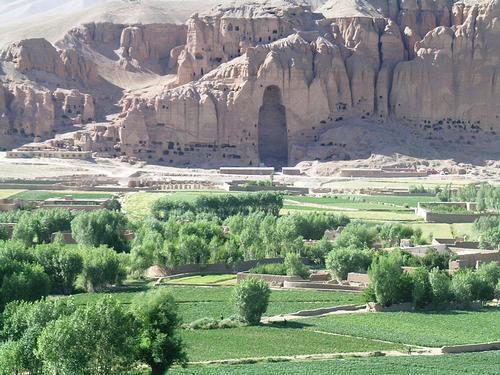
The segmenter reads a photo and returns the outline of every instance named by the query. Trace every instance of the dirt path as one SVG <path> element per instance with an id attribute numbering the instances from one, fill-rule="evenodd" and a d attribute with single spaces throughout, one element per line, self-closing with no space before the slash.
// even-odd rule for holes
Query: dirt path
<path id="1" fill-rule="evenodd" d="M 277 362 L 282 361 L 291 361 L 295 362 L 308 361 L 319 361 L 333 359 L 343 359 L 349 357 L 365 358 L 385 356 L 388 357 L 416 356 L 432 356 L 443 355 L 440 348 L 424 348 L 411 351 L 411 354 L 400 351 L 394 350 L 371 352 L 358 352 L 336 353 L 329 353 L 313 354 L 289 356 L 277 356 L 255 357 L 207 361 L 191 362 L 188 365 L 221 365 L 240 364 L 263 362 L 269 362 L 273 361 Z"/>
<path id="2" fill-rule="evenodd" d="M 266 317 L 262 318 L 261 321 L 262 324 L 266 324 L 283 322 L 287 321 L 321 317 L 332 315 L 339 315 L 361 313 L 366 313 L 367 311 L 366 307 L 359 307 L 352 305 L 345 306 L 339 306 L 328 308 L 321 308 L 313 310 L 304 310 L 293 313 L 284 314 Z"/>

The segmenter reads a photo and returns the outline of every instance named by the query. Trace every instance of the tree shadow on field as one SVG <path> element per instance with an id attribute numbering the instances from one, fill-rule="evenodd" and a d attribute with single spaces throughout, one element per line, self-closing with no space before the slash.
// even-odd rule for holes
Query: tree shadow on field
<path id="1" fill-rule="evenodd" d="M 283 321 L 281 322 L 273 322 L 262 325 L 272 328 L 276 328 L 295 329 L 302 329 L 314 326 L 311 324 L 304 323 L 297 321 Z"/>

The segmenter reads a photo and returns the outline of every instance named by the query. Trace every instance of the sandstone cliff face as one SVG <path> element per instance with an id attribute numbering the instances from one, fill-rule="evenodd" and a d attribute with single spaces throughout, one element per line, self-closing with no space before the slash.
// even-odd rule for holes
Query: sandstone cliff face
<path id="1" fill-rule="evenodd" d="M 232 3 L 220 5 L 205 13 L 193 15 L 188 21 L 187 41 L 185 49 L 180 53 L 177 84 L 183 84 L 198 79 L 219 65 L 245 53 L 248 47 L 272 42 L 289 35 L 296 30 L 308 30 L 314 27 L 313 16 L 309 6 L 294 0 L 267 0 L 262 2 Z"/>
<path id="2" fill-rule="evenodd" d="M 55 131 L 113 114 L 111 106 L 103 106 L 103 101 L 121 100 L 122 112 L 109 126 L 98 125 L 75 136 L 74 144 L 83 149 L 178 165 L 284 165 L 312 159 L 349 158 L 356 152 L 369 152 L 371 147 L 359 122 L 370 124 L 397 124 L 402 134 L 443 142 L 472 145 L 477 137 L 495 136 L 500 130 L 498 99 L 500 95 L 500 0 L 330 0 L 314 13 L 308 5 L 292 0 L 267 0 L 218 6 L 207 12 L 193 15 L 185 25 L 161 24 L 130 25 L 107 23 L 89 23 L 73 29 L 55 47 L 43 39 L 20 41 L 0 53 L 0 61 L 6 73 L 0 77 L 0 134 L 48 137 Z M 129 77 L 156 78 L 153 84 L 138 82 L 128 93 L 125 86 Z M 163 76 L 177 71 L 175 80 Z M 349 134 L 349 125 L 354 123 L 358 127 Z M 114 71 L 119 72 L 113 80 L 108 77 Z M 102 64 L 106 64 L 106 75 L 102 75 Z"/>
<path id="3" fill-rule="evenodd" d="M 500 92 L 498 80 L 500 41 L 498 18 L 500 7 L 498 0 L 456 3 L 450 10 L 447 1 L 418 1 L 387 2 L 380 15 L 333 18 L 319 21 L 317 32 L 299 32 L 270 44 L 247 47 L 245 54 L 222 65 L 192 83 L 148 97 L 125 99 L 124 104 L 124 117 L 120 131 L 121 145 L 134 155 L 181 165 L 196 164 L 217 164 L 256 165 L 263 161 L 262 150 L 267 147 L 261 135 L 262 129 L 277 123 L 284 124 L 285 132 L 273 131 L 270 143 L 287 145 L 287 162 L 293 164 L 306 158 L 326 158 L 342 155 L 339 149 L 346 146 L 342 141 L 326 134 L 340 122 L 351 119 L 369 119 L 381 121 L 400 121 L 402 126 L 419 132 L 417 136 L 444 140 L 459 128 L 461 138 L 470 142 L 479 134 L 499 132 L 498 100 Z M 276 102 L 275 108 L 269 109 L 265 102 Z M 408 38 L 410 34 L 415 36 L 413 48 Z M 189 22 L 200 22 L 196 17 Z M 194 46 L 207 45 L 194 42 Z"/>
<path id="4" fill-rule="evenodd" d="M 158 74 L 164 74 L 174 67 L 177 61 L 170 61 L 172 50 L 176 47 L 185 44 L 187 29 L 186 25 L 166 24 L 127 25 L 110 23 L 89 23 L 73 29 L 57 44 L 63 47 L 83 45 L 91 50 L 95 51 L 112 60 L 118 60 L 120 67 L 130 71 L 151 71 Z"/>

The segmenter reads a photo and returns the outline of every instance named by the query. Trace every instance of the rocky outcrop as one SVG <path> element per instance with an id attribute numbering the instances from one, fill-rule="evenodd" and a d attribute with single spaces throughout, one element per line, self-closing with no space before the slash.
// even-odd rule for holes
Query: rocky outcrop
<path id="1" fill-rule="evenodd" d="M 185 25 L 89 23 L 71 30 L 56 48 L 42 39 L 24 41 L 14 44 L 0 54 L 7 71 L 26 80 L 24 85 L 5 78 L 0 93 L 0 128 L 4 134 L 17 132 L 42 137 L 61 127 L 88 122 L 112 113 L 112 105 L 102 106 L 103 101 L 121 100 L 122 111 L 108 126 L 97 125 L 87 132 L 78 133 L 74 142 L 82 149 L 178 165 L 275 165 L 294 164 L 302 160 L 340 158 L 369 154 L 372 146 L 365 138 L 376 138 L 362 124 L 387 126 L 393 134 L 399 129 L 405 136 L 473 146 L 478 137 L 494 137 L 500 130 L 500 114 L 498 110 L 500 57 L 499 0 L 330 0 L 316 12 L 297 0 L 268 0 L 230 3 L 192 16 Z M 390 141 L 410 148 L 397 133 Z M 160 77 L 176 71 L 178 77 Z"/>
<path id="2" fill-rule="evenodd" d="M 248 47 L 272 42 L 289 35 L 297 30 L 309 30 L 314 28 L 313 15 L 309 6 L 304 3 L 294 0 L 267 0 L 262 2 L 251 1 L 245 3 L 237 2 L 220 5 L 202 14 L 194 14 L 187 22 L 188 29 L 186 47 L 179 56 L 177 84 L 183 84 L 198 79 L 222 63 L 226 62 L 244 54 Z"/>
<path id="3" fill-rule="evenodd" d="M 149 25 L 138 25 L 125 27 L 122 31 L 120 38 L 120 42 L 121 56 L 126 66 L 130 65 L 138 69 L 142 67 L 148 68 L 155 72 L 162 74 L 169 70 L 170 67 L 175 66 L 177 61 L 170 62 L 171 52 L 174 48 L 184 44 L 186 40 L 187 27 L 183 25 L 167 24 L 153 24 Z"/>
<path id="4" fill-rule="evenodd" d="M 171 52 L 174 48 L 184 44 L 186 40 L 187 26 L 167 23 L 163 24 L 129 25 L 109 23 L 88 23 L 72 29 L 58 45 L 65 48 L 71 48 L 82 45 L 112 60 L 119 60 L 119 65 L 124 69 L 130 71 L 151 71 L 158 74 L 166 74 L 171 67 L 175 67 L 177 61 L 170 62 Z"/>
<path id="5" fill-rule="evenodd" d="M 46 137 L 53 134 L 54 116 L 55 110 L 50 91 L 38 90 L 26 85 L 20 84 L 2 88 L 0 98 L 0 123 L 1 133 L 5 135 L 26 136 L 31 138 L 40 137 Z"/>
<path id="6" fill-rule="evenodd" d="M 388 6 L 385 11 L 394 14 L 395 19 L 376 15 L 319 20 L 317 32 L 298 32 L 269 44 L 247 47 L 245 54 L 221 65 L 194 82 L 147 98 L 130 97 L 124 101 L 124 117 L 120 133 L 121 141 L 136 156 L 183 165 L 217 164 L 256 165 L 263 161 L 262 151 L 270 141 L 277 153 L 281 143 L 286 145 L 286 162 L 293 164 L 306 158 L 348 157 L 341 150 L 346 146 L 331 129 L 348 120 L 360 119 L 399 122 L 417 136 L 445 141 L 460 128 L 460 142 L 472 142 L 476 135 L 499 132 L 496 98 L 500 97 L 500 88 L 498 83 L 500 39 L 497 23 L 500 6 L 497 0 L 470 5 L 462 2 L 455 4 L 453 11 L 445 7 L 443 2 L 399 2 L 397 8 Z M 407 37 L 411 18 L 417 20 L 410 28 L 416 35 L 432 29 L 414 44 L 415 59 L 411 57 Z M 267 141 L 260 133 L 274 124 L 281 124 L 285 129 L 266 133 Z M 435 25 L 463 22 L 452 27 Z M 455 14 L 452 22 L 444 13 Z M 357 143 L 357 137 L 343 137 Z M 404 15 L 406 24 L 397 24 Z"/>
<path id="7" fill-rule="evenodd" d="M 500 16 L 500 2 L 492 1 L 485 5 L 465 7 L 463 3 L 455 5 L 454 13 L 458 15 L 457 20 L 464 23 L 453 27 L 438 27 L 429 32 L 421 42 L 416 43 L 415 50 L 417 56 L 414 60 L 400 63 L 396 68 L 391 99 L 392 109 L 396 117 L 410 119 L 416 121 L 426 121 L 429 126 L 453 128 L 462 127 L 476 130 L 499 131 L 500 111 L 498 107 L 498 99 L 500 95 L 500 53 L 500 30 L 498 23 Z"/>
<path id="8" fill-rule="evenodd" d="M 26 39 L 12 44 L 0 53 L 0 59 L 14 63 L 17 70 L 22 73 L 27 73 L 31 71 L 41 71 L 54 74 L 60 77 L 64 77 L 66 73 L 64 65 L 59 54 L 52 44 L 44 39 Z"/>
<path id="9" fill-rule="evenodd" d="M 57 110 L 57 118 L 60 119 L 60 123 L 70 125 L 91 122 L 95 119 L 96 113 L 94 100 L 91 95 L 81 93 L 77 90 L 69 90 L 57 89 L 53 94 Z"/>

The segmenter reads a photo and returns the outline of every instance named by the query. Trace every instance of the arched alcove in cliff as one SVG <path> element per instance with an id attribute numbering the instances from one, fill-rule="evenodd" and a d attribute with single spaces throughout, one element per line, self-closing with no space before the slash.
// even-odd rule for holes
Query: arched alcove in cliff
<path id="1" fill-rule="evenodd" d="M 278 167 L 286 166 L 288 163 L 288 143 L 287 136 L 286 107 L 282 105 L 281 92 L 280 88 L 273 85 L 266 88 L 263 95 L 262 105 L 259 111 L 258 133 L 259 161 L 267 166 Z"/>

